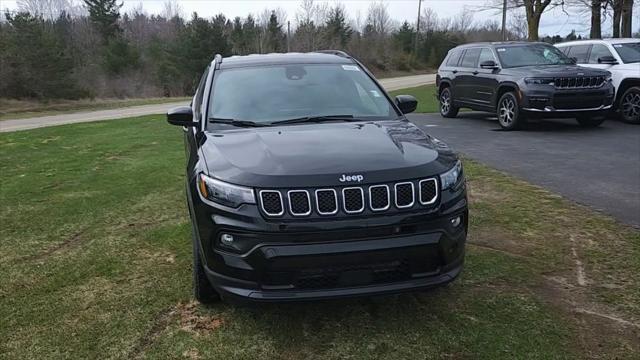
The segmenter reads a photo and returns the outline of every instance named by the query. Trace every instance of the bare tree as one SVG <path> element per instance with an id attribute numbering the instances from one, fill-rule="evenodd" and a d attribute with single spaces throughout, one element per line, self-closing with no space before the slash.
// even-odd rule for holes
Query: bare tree
<path id="1" fill-rule="evenodd" d="M 179 17 L 183 17 L 183 9 L 181 5 L 179 4 L 177 0 L 166 0 L 163 4 L 163 9 L 161 15 L 167 20 Z"/>
<path id="2" fill-rule="evenodd" d="M 632 28 L 633 10 L 634 0 L 622 0 L 621 19 L 621 36 L 627 38 L 632 36 Z"/>
<path id="3" fill-rule="evenodd" d="M 368 10 L 367 21 L 368 25 L 370 25 L 372 31 L 379 35 L 386 35 L 391 29 L 391 19 L 388 10 L 387 5 L 384 1 L 380 0 L 371 3 Z"/>
<path id="4" fill-rule="evenodd" d="M 453 31 L 462 32 L 466 32 L 472 27 L 474 20 L 474 14 L 470 7 L 465 6 L 458 16 L 453 19 L 452 28 Z"/>
<path id="5" fill-rule="evenodd" d="M 527 30 L 527 23 L 526 14 L 522 11 L 518 9 L 512 12 L 509 18 L 509 22 L 508 31 L 510 33 L 518 40 L 526 39 L 528 35 Z"/>
<path id="6" fill-rule="evenodd" d="M 71 15 L 79 15 L 79 6 L 72 0 L 17 0 L 17 6 L 19 11 L 41 16 L 45 19 L 52 20 L 56 19 L 63 13 Z"/>

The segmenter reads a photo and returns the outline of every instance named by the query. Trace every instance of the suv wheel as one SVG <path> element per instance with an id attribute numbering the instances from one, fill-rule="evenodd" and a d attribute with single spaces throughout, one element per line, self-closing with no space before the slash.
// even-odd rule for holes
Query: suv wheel
<path id="1" fill-rule="evenodd" d="M 631 87 L 625 91 L 621 98 L 619 107 L 620 111 L 621 119 L 627 123 L 640 124 L 640 87 Z"/>
<path id="2" fill-rule="evenodd" d="M 604 116 L 594 117 L 586 115 L 584 115 L 576 118 L 577 122 L 583 127 L 596 127 L 600 125 L 604 122 L 606 118 Z"/>
<path id="3" fill-rule="evenodd" d="M 500 126 L 505 130 L 516 130 L 522 127 L 525 121 L 524 116 L 520 112 L 517 98 L 513 92 L 506 92 L 499 100 L 497 108 L 497 115 Z"/>
<path id="4" fill-rule="evenodd" d="M 454 118 L 458 115 L 459 108 L 453 105 L 453 100 L 451 91 L 449 87 L 445 87 L 447 88 L 442 89 L 439 96 L 440 110 L 441 115 L 446 118 Z"/>
<path id="5" fill-rule="evenodd" d="M 220 297 L 211 284 L 206 276 L 199 249 L 198 241 L 192 224 L 193 263 L 192 271 L 193 275 L 193 291 L 195 299 L 201 303 L 205 304 L 214 302 L 220 299 Z"/>

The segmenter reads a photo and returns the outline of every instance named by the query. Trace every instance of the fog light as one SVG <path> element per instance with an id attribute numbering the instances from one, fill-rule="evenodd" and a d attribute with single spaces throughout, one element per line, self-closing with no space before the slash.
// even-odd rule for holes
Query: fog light
<path id="1" fill-rule="evenodd" d="M 453 227 L 455 227 L 459 226 L 461 222 L 461 219 L 458 215 L 458 217 L 451 219 L 450 222 Z"/>
<path id="2" fill-rule="evenodd" d="M 222 244 L 230 246 L 232 246 L 234 242 L 234 238 L 233 235 L 229 234 L 222 234 L 220 238 Z"/>

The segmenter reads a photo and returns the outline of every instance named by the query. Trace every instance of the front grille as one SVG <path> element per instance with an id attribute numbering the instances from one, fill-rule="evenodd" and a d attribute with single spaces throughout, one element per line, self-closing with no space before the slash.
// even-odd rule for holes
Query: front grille
<path id="1" fill-rule="evenodd" d="M 323 216 L 338 215 L 352 215 L 366 213 L 378 213 L 403 210 L 411 210 L 418 206 L 435 206 L 439 197 L 439 183 L 436 178 L 429 178 L 420 180 L 399 182 L 394 184 L 377 184 L 366 186 L 356 186 L 339 188 L 301 189 L 277 190 L 259 190 L 259 204 L 263 213 L 269 217 L 278 217 L 287 214 L 294 217 L 317 215 Z"/>
<path id="2" fill-rule="evenodd" d="M 406 208 L 411 207 L 414 203 L 414 190 L 413 183 L 409 182 L 399 183 L 395 185 L 395 199 L 396 207 L 401 208 Z"/>
<path id="3" fill-rule="evenodd" d="M 333 189 L 320 189 L 315 191 L 316 197 L 316 202 L 318 213 L 321 215 L 332 215 L 337 213 L 338 209 L 338 203 L 336 191 Z"/>
<path id="4" fill-rule="evenodd" d="M 419 181 L 419 192 L 420 200 L 421 204 L 425 205 L 434 203 L 437 199 L 438 192 L 437 185 L 437 181 L 434 179 L 427 179 Z"/>
<path id="5" fill-rule="evenodd" d="M 334 288 L 396 282 L 411 279 L 411 273 L 409 264 L 405 261 L 393 261 L 385 263 L 380 263 L 357 265 L 351 265 L 337 266 L 319 269 L 308 269 L 300 272 L 294 281 L 294 286 L 299 289 L 311 289 Z"/>
<path id="6" fill-rule="evenodd" d="M 293 190 L 288 192 L 289 209 L 292 215 L 297 216 L 305 216 L 311 214 L 311 205 L 310 201 L 309 194 L 306 190 Z"/>
<path id="7" fill-rule="evenodd" d="M 281 195 L 279 191 L 267 190 L 261 190 L 260 193 L 260 199 L 262 208 L 265 213 L 270 216 L 278 216 L 283 215 L 284 209 Z"/>
<path id="8" fill-rule="evenodd" d="M 379 185 L 375 186 L 371 186 L 369 189 L 369 201 L 371 210 L 376 211 L 383 211 L 388 209 L 390 205 L 390 200 L 389 189 L 387 185 Z"/>
<path id="9" fill-rule="evenodd" d="M 364 198 L 363 189 L 358 187 L 352 187 L 343 189 L 343 203 L 345 212 L 350 213 L 358 213 L 364 211 Z"/>
<path id="10" fill-rule="evenodd" d="M 596 76 L 590 77 L 582 76 L 580 77 L 562 77 L 554 78 L 554 84 L 556 88 L 561 89 L 589 88 L 595 88 L 599 87 L 603 85 L 605 81 L 605 76 Z"/>

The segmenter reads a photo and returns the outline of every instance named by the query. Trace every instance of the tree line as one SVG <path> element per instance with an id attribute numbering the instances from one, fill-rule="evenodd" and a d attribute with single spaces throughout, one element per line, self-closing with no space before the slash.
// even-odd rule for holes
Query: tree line
<path id="1" fill-rule="evenodd" d="M 470 8 L 451 18 L 439 18 L 436 12 L 427 7 L 420 15 L 420 32 L 416 32 L 416 24 L 406 21 L 398 23 L 391 19 L 386 3 L 380 0 L 372 3 L 364 16 L 350 17 L 343 4 L 330 5 L 302 0 L 293 20 L 286 21 L 287 15 L 281 9 L 266 9 L 257 14 L 249 14 L 245 17 L 228 18 L 222 13 L 207 19 L 195 13 L 186 18 L 175 0 L 167 0 L 161 14 L 148 15 L 141 7 L 124 14 L 117 0 L 84 0 L 79 4 L 71 0 L 18 0 L 18 11 L 6 12 L 0 26 L 0 97 L 44 99 L 64 98 L 182 96 L 191 94 L 201 73 L 217 52 L 223 56 L 292 51 L 304 52 L 325 49 L 344 49 L 377 73 L 389 73 L 437 68 L 449 49 L 465 42 L 501 40 L 501 26 L 496 21 L 476 22 Z M 532 37 L 525 30 L 531 17 L 525 12 L 526 16 L 513 16 L 509 24 L 508 39 L 518 39 Z M 573 32 L 565 38 L 558 36 L 544 39 L 552 42 L 576 38 Z M 543 2 L 550 0 L 517 0 Z"/>

